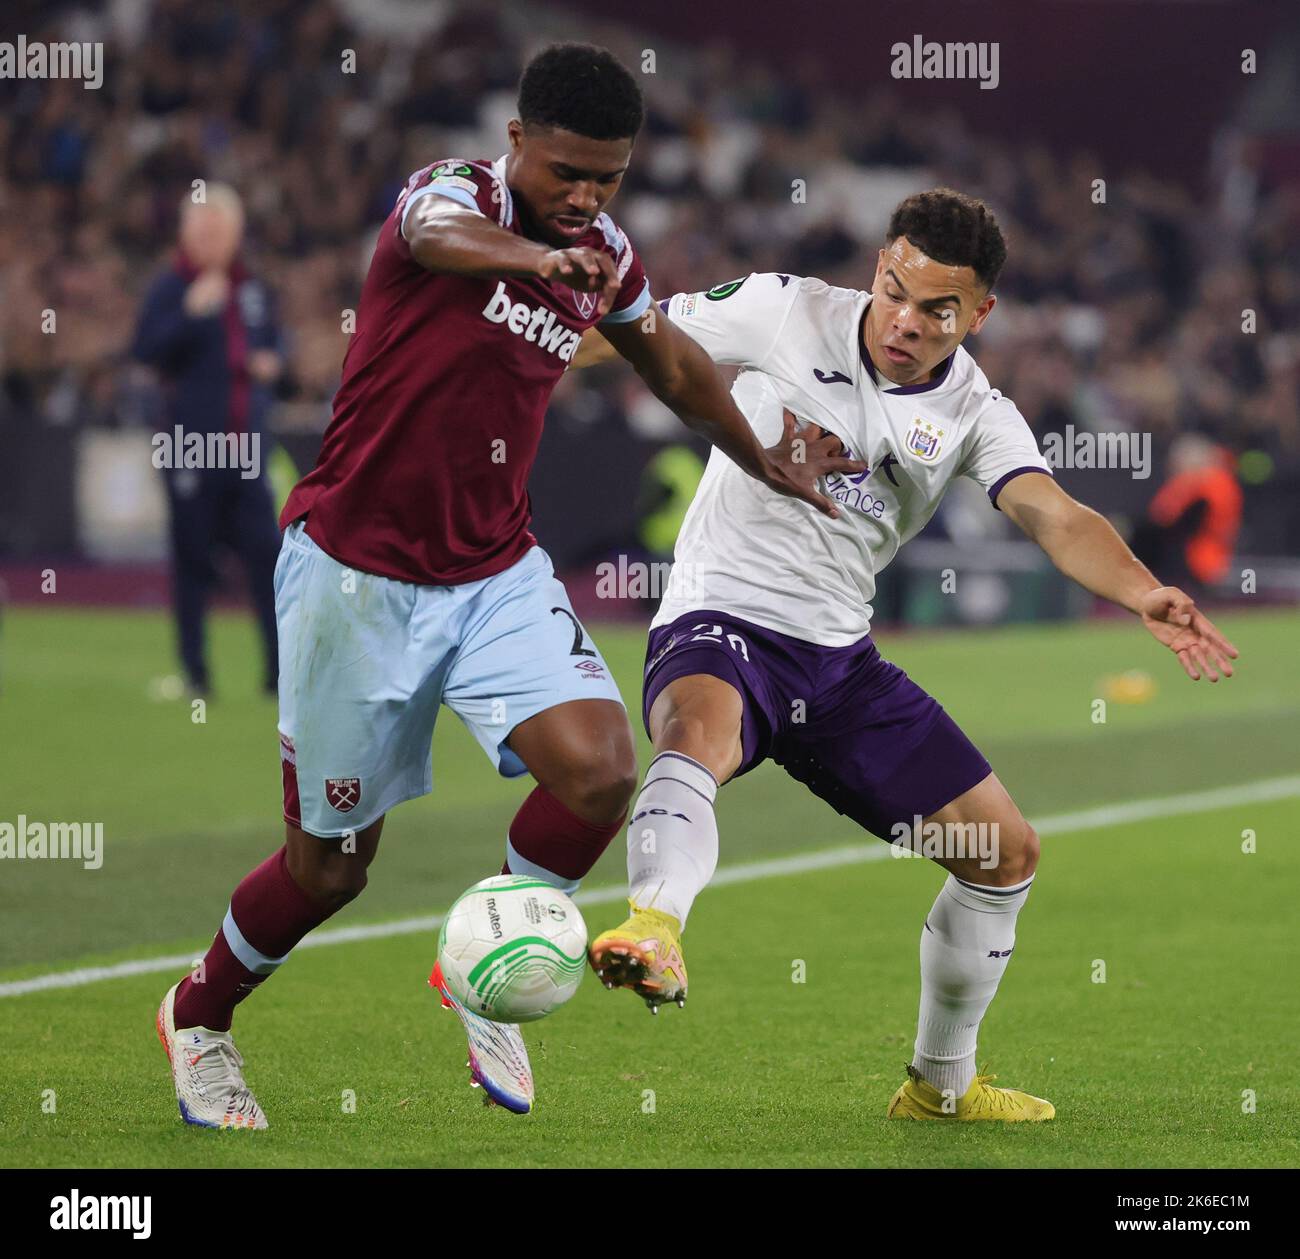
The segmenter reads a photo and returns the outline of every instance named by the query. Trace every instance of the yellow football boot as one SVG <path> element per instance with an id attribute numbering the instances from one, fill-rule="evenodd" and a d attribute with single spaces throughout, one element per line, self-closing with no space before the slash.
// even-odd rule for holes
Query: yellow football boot
<path id="1" fill-rule="evenodd" d="M 674 916 L 659 910 L 640 908 L 630 899 L 631 916 L 622 924 L 599 935 L 589 947 L 589 961 L 606 988 L 630 987 L 645 1000 L 653 1015 L 660 1005 L 671 1001 L 684 1008 L 687 992 L 687 975 L 680 944 L 681 925 Z"/>
<path id="2" fill-rule="evenodd" d="M 907 1066 L 908 1079 L 895 1094 L 887 1108 L 887 1118 L 902 1119 L 1017 1122 L 1051 1120 L 1055 1115 L 1055 1106 L 1050 1102 L 1016 1089 L 992 1087 L 995 1075 L 977 1074 L 971 1086 L 961 1098 L 949 1102 L 946 1111 L 944 1095 L 924 1080 L 912 1066 Z"/>

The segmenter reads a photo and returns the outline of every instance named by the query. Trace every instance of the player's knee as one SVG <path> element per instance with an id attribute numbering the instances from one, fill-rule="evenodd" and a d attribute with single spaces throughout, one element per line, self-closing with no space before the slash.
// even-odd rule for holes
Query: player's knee
<path id="1" fill-rule="evenodd" d="M 1040 843 L 1038 833 L 1026 821 L 1025 826 L 1026 833 L 1025 850 L 1026 855 L 1025 860 L 1026 878 L 1036 872 L 1040 851 Z"/>
<path id="2" fill-rule="evenodd" d="M 1040 845 L 1038 834 L 1025 819 L 1021 818 L 1013 828 L 1013 842 L 1007 843 L 1004 839 L 999 848 L 998 874 L 1000 883 L 1007 886 L 1022 882 L 1035 873 L 1039 857 Z"/>
<path id="3" fill-rule="evenodd" d="M 602 824 L 615 822 L 625 813 L 636 791 L 638 777 L 634 751 L 629 738 L 625 749 L 616 745 L 608 754 L 597 759 L 587 758 L 563 766 L 561 772 L 553 775 L 547 786 L 549 791 L 574 813 L 591 823 Z"/>
<path id="4" fill-rule="evenodd" d="M 311 876 L 311 886 L 306 889 L 309 895 L 321 905 L 333 912 L 337 911 L 360 895 L 368 881 L 365 863 L 354 854 L 334 854 L 331 859 L 317 866 Z"/>
<path id="5" fill-rule="evenodd" d="M 364 889 L 368 881 L 367 868 L 374 856 L 382 826 L 381 819 L 354 837 L 351 842 L 337 845 L 329 840 L 315 837 L 290 826 L 288 830 L 288 866 L 290 875 L 309 897 L 332 913 L 356 898 Z"/>
<path id="6" fill-rule="evenodd" d="M 692 756 L 703 747 L 706 741 L 705 725 L 702 719 L 677 710 L 666 721 L 658 733 L 656 744 L 657 751 L 673 751 Z"/>
<path id="7" fill-rule="evenodd" d="M 656 751 L 677 751 L 710 767 L 718 760 L 728 740 L 702 716 L 690 711 L 676 710 L 665 722 L 658 733 L 655 743 Z"/>
<path id="8" fill-rule="evenodd" d="M 614 822 L 625 813 L 636 791 L 638 776 L 635 759 L 630 750 L 626 758 L 621 757 L 611 763 L 593 767 L 583 776 L 575 788 L 581 807 L 574 810 L 591 821 Z"/>

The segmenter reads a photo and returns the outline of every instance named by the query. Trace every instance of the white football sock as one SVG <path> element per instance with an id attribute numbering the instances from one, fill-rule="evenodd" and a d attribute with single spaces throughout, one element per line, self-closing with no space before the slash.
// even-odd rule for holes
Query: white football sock
<path id="1" fill-rule="evenodd" d="M 658 754 L 651 763 L 631 813 L 628 834 L 629 895 L 639 907 L 657 909 L 674 915 L 684 927 L 692 902 L 713 875 L 718 861 L 718 832 L 714 804 L 719 784 L 705 766 L 681 753 L 669 751 Z"/>
<path id="2" fill-rule="evenodd" d="M 974 1081 L 977 1029 L 995 994 L 1014 945 L 1016 916 L 1027 898 L 1034 876 L 1014 886 L 995 888 L 970 884 L 950 874 L 928 915 L 920 941 L 921 989 L 919 1020 L 913 1067 L 934 1087 L 960 1098 Z"/>

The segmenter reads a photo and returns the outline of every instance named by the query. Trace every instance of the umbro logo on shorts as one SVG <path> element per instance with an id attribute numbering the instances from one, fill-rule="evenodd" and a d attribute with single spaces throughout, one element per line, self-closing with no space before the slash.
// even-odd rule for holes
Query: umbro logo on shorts
<path id="1" fill-rule="evenodd" d="M 359 802 L 361 797 L 361 780 L 357 776 L 348 778 L 328 778 L 324 780 L 325 796 L 327 803 L 336 811 L 342 813 L 350 812 Z"/>
<path id="2" fill-rule="evenodd" d="M 605 672 L 604 667 L 595 661 L 589 660 L 584 660 L 574 665 L 574 668 L 584 673 L 586 677 L 590 678 L 605 677 Z"/>

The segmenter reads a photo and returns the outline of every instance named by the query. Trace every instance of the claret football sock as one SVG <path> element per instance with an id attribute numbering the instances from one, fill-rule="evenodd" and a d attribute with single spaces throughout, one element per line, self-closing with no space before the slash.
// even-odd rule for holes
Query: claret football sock
<path id="1" fill-rule="evenodd" d="M 921 992 L 919 1021 L 913 1066 L 929 1084 L 941 1091 L 951 1089 L 957 1098 L 966 1093 L 974 1079 L 977 1029 L 995 994 L 1014 947 L 1016 916 L 1027 898 L 1034 876 L 1008 888 L 974 885 L 949 874 L 927 918 L 920 940 Z"/>
<path id="2" fill-rule="evenodd" d="M 287 863 L 287 847 L 283 847 L 246 876 L 234 892 L 224 921 L 200 967 L 180 984 L 174 1003 L 176 1027 L 203 1027 L 215 1031 L 228 1031 L 235 1006 L 279 968 L 298 941 L 333 913 L 310 898 L 291 876 Z"/>
<path id="3" fill-rule="evenodd" d="M 511 823 L 502 873 L 533 875 L 571 894 L 603 853 L 611 840 L 622 829 L 623 819 L 607 824 L 591 823 L 580 817 L 539 785 L 526 799 Z"/>
<path id="4" fill-rule="evenodd" d="M 712 877 L 718 862 L 719 840 L 714 805 L 719 784 L 707 768 L 686 755 L 668 750 L 655 756 L 633 808 L 628 831 L 628 866 L 630 898 L 638 907 L 655 909 L 673 915 L 683 927 L 695 898 Z"/>

